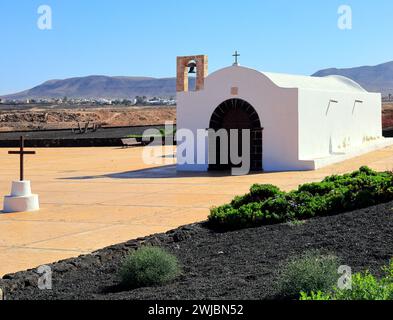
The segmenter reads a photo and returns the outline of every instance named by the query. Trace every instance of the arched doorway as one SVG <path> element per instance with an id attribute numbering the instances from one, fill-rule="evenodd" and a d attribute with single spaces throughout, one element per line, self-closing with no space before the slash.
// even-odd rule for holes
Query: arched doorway
<path id="1" fill-rule="evenodd" d="M 229 129 L 250 129 L 250 167 L 251 171 L 263 171 L 262 156 L 262 149 L 263 129 L 258 115 L 255 109 L 249 103 L 244 100 L 235 98 L 227 100 L 222 103 L 216 108 L 211 117 L 209 129 L 216 131 L 223 129 L 227 130 L 229 133 Z M 209 170 L 226 170 L 237 166 L 231 163 L 230 159 L 224 164 L 220 163 L 220 144 L 219 141 L 216 145 L 216 153 L 215 157 L 216 161 L 214 164 L 209 164 Z M 241 155 L 242 139 L 241 130 L 240 130 L 237 143 L 239 147 L 239 155 Z M 228 150 L 231 143 L 232 142 L 228 141 Z"/>

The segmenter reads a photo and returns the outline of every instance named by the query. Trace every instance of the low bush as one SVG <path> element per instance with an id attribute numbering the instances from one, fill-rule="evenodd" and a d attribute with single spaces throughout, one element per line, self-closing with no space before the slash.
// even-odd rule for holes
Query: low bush
<path id="1" fill-rule="evenodd" d="M 317 251 L 309 251 L 298 257 L 291 260 L 282 268 L 278 282 L 279 290 L 281 295 L 287 297 L 297 297 L 300 292 L 314 292 L 329 290 L 333 285 L 337 283 L 339 262 L 336 256 L 328 254 L 322 254 Z"/>
<path id="2" fill-rule="evenodd" d="M 302 291 L 300 295 L 300 300 L 393 300 L 393 259 L 389 266 L 383 268 L 384 274 L 384 278 L 378 279 L 367 271 L 363 273 L 358 273 L 352 276 L 351 284 L 352 288 L 348 289 L 341 289 L 334 287 L 328 289 L 315 291 Z"/>
<path id="3" fill-rule="evenodd" d="M 137 250 L 130 254 L 124 259 L 123 264 L 120 270 L 121 285 L 128 288 L 136 288 L 140 287 L 161 285 L 174 279 L 179 275 L 181 271 L 178 260 L 175 256 L 158 247 L 144 247 L 138 250 Z"/>
<path id="4" fill-rule="evenodd" d="M 299 187 L 298 191 L 301 192 L 307 192 L 312 195 L 318 195 L 322 196 L 327 194 L 333 190 L 335 189 L 335 183 L 331 182 L 318 182 L 320 183 L 315 183 L 305 184 Z"/>
<path id="5" fill-rule="evenodd" d="M 340 176 L 336 175 L 325 178 L 322 182 L 300 185 L 297 191 L 285 192 L 272 185 L 262 185 L 256 184 L 252 186 L 249 193 L 242 196 L 235 197 L 231 203 L 220 207 L 212 208 L 209 217 L 209 223 L 212 228 L 236 229 L 289 221 L 306 219 L 317 216 L 336 214 L 352 210 L 358 209 L 393 200 L 393 174 L 389 172 L 378 173 L 367 167 L 362 167 L 358 171 Z"/>
<path id="6" fill-rule="evenodd" d="M 280 195 L 284 193 L 277 187 L 276 186 L 267 184 L 267 185 L 254 184 L 250 189 L 250 193 L 243 196 L 239 196 L 235 197 L 231 204 L 234 208 L 239 208 L 244 205 L 246 205 L 253 202 L 260 202 Z"/>

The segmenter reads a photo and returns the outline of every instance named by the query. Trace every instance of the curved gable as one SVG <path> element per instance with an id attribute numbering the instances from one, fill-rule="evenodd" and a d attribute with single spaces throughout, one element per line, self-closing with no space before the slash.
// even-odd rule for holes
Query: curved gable
<path id="1" fill-rule="evenodd" d="M 319 77 L 296 75 L 285 74 L 265 72 L 261 72 L 257 70 L 245 67 L 237 66 L 230 66 L 214 72 L 205 79 L 206 84 L 222 81 L 228 79 L 229 76 L 234 76 L 239 78 L 239 80 L 245 80 L 246 75 L 251 81 L 258 79 L 280 88 L 287 88 L 302 89 L 326 91 L 351 92 L 368 92 L 354 81 L 345 77 L 336 75 L 324 77 Z"/>
<path id="2" fill-rule="evenodd" d="M 284 88 L 294 88 L 327 91 L 354 92 L 368 92 L 362 88 L 359 84 L 352 80 L 348 78 L 341 76 L 335 76 L 319 77 L 307 76 L 295 75 L 272 73 L 264 72 L 263 74 L 269 78 L 273 82 L 278 86 Z"/>
<path id="3" fill-rule="evenodd" d="M 277 86 L 272 80 L 263 73 L 254 69 L 238 66 L 232 66 L 223 68 L 212 73 L 205 79 L 206 86 L 213 85 L 216 83 L 226 82 L 229 79 L 236 79 L 242 81 L 247 80 L 251 82 L 260 81 L 272 86 Z"/>

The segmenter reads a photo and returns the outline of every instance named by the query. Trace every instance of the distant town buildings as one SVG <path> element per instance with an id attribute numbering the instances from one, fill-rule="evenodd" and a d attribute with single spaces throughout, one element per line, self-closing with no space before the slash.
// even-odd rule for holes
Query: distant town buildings
<path id="1" fill-rule="evenodd" d="M 393 94 L 388 94 L 388 95 L 383 97 L 382 100 L 384 102 L 393 102 Z"/>
<path id="2" fill-rule="evenodd" d="M 73 105 L 77 106 L 90 105 L 88 106 L 94 105 L 101 106 L 108 105 L 145 106 L 172 106 L 176 105 L 176 101 L 173 97 L 169 98 L 163 98 L 157 97 L 149 98 L 144 96 L 142 97 L 138 96 L 133 98 L 127 99 L 96 98 L 55 98 L 33 99 L 24 99 L 20 100 L 16 99 L 0 99 L 0 104 L 7 105 L 24 105 L 28 104 L 49 105 Z"/>

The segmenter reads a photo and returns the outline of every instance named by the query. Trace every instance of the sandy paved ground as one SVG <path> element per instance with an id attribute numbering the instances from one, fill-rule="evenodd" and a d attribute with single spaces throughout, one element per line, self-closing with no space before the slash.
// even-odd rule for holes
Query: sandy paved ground
<path id="1" fill-rule="evenodd" d="M 26 163 L 27 178 L 32 181 L 33 191 L 39 194 L 42 209 L 37 213 L 0 214 L 0 275 L 38 266 L 43 264 L 93 251 L 106 246 L 142 236 L 166 231 L 185 224 L 205 220 L 211 206 L 223 204 L 231 200 L 233 196 L 247 192 L 250 185 L 254 183 L 273 183 L 286 190 L 294 189 L 301 183 L 320 180 L 328 174 L 338 174 L 354 170 L 365 164 L 377 170 L 393 170 L 393 146 L 326 168 L 312 172 L 292 172 L 259 174 L 240 177 L 225 176 L 218 174 L 176 174 L 174 165 L 145 165 L 142 161 L 142 148 L 129 149 L 109 148 L 37 149 L 37 156 L 28 156 Z M 0 195 L 9 194 L 11 180 L 18 177 L 18 157 L 7 155 L 7 150 L 1 149 L 0 154 Z M 157 158 L 170 160 L 173 150 L 168 149 L 164 152 L 166 156 Z"/>

